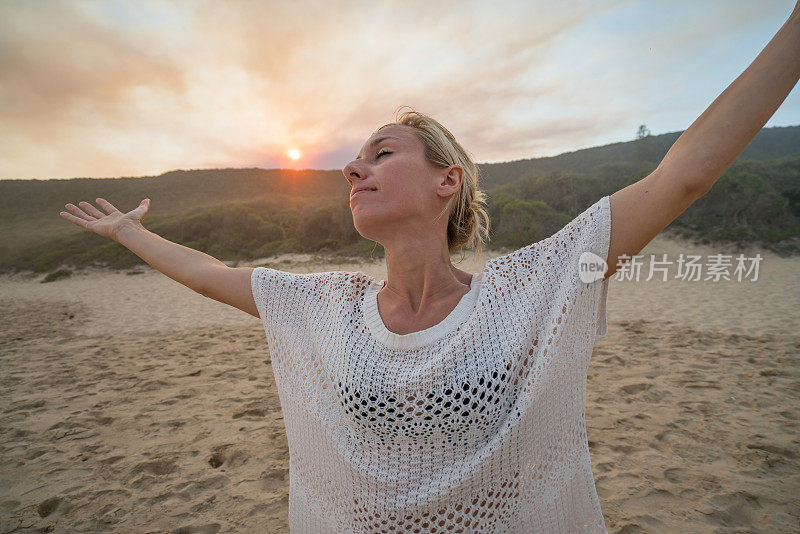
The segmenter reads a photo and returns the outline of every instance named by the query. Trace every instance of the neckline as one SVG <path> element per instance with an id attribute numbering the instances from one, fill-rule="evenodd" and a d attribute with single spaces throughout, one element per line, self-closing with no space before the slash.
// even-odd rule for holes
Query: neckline
<path id="1" fill-rule="evenodd" d="M 378 308 L 378 293 L 384 286 L 385 280 L 377 282 L 372 278 L 364 293 L 363 317 L 372 335 L 381 343 L 389 348 L 409 350 L 419 348 L 442 338 L 456 328 L 470 315 L 482 284 L 483 272 L 473 273 L 469 292 L 463 295 L 453 310 L 439 323 L 423 330 L 406 334 L 397 334 L 388 329 L 380 315 Z"/>

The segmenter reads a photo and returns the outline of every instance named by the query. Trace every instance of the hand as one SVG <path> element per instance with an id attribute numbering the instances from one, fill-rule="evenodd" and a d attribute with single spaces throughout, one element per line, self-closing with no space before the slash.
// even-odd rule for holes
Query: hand
<path id="1" fill-rule="evenodd" d="M 114 206 L 103 198 L 97 198 L 96 202 L 106 213 L 102 212 L 86 201 L 78 202 L 81 208 L 69 203 L 65 205 L 69 213 L 63 211 L 59 214 L 64 218 L 84 228 L 102 236 L 116 241 L 119 230 L 127 225 L 141 226 L 141 222 L 149 208 L 150 198 L 144 199 L 135 209 L 123 214 Z"/>

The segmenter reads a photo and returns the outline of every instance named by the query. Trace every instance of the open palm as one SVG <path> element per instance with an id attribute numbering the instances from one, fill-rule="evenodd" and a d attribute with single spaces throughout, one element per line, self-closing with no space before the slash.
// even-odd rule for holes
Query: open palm
<path id="1" fill-rule="evenodd" d="M 116 240 L 119 229 L 129 225 L 139 225 L 149 208 L 150 199 L 144 199 L 138 207 L 126 213 L 120 211 L 109 202 L 102 198 L 97 198 L 95 202 L 107 213 L 104 213 L 89 203 L 84 201 L 79 202 L 79 207 L 69 203 L 65 205 L 69 213 L 62 211 L 60 215 L 67 220 L 76 224 L 101 236 Z"/>

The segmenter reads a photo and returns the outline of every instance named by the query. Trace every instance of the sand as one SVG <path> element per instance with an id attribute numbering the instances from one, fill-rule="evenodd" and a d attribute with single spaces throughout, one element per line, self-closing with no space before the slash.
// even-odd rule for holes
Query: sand
<path id="1" fill-rule="evenodd" d="M 0 532 L 288 532 L 288 451 L 280 407 L 261 321 L 238 310 L 202 297 L 146 266 L 136 275 L 93 270 L 47 284 L 20 275 L 0 277 L 0 434 Z M 608 302 L 609 334 L 595 345 L 587 388 L 587 430 L 599 497 L 609 532 L 797 532 L 800 528 L 800 437 L 799 429 L 800 359 L 800 258 L 782 258 L 762 250 L 757 282 L 625 281 L 611 279 Z M 365 272 L 379 279 L 386 277 L 383 263 L 321 264 L 293 254 L 269 265 L 294 272 L 341 270 Z M 708 255 L 722 251 L 690 245 L 658 236 L 642 253 Z M 491 253 L 476 259 L 468 255 L 458 268 L 477 273 Z"/>

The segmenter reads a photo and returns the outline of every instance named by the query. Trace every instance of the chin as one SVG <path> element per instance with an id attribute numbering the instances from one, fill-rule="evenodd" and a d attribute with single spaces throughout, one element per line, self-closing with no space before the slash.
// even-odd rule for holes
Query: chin
<path id="1" fill-rule="evenodd" d="M 382 224 L 373 217 L 366 217 L 362 215 L 354 216 L 353 219 L 354 226 L 357 232 L 364 238 L 371 241 L 378 241 L 379 236 L 377 230 Z"/>
<path id="2" fill-rule="evenodd" d="M 376 241 L 378 240 L 377 236 L 365 229 L 357 225 L 355 227 L 357 232 L 365 239 L 372 241 Z"/>

